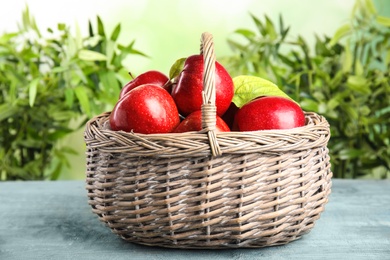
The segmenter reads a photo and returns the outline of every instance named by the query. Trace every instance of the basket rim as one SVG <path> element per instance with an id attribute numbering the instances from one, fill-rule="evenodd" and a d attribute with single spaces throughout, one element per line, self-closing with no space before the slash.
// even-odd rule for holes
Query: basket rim
<path id="1" fill-rule="evenodd" d="M 219 136 L 226 136 L 233 135 L 238 136 L 245 135 L 258 134 L 265 133 L 263 134 L 271 133 L 288 134 L 300 132 L 304 130 L 307 130 L 313 127 L 320 127 L 329 128 L 329 124 L 325 117 L 319 114 L 312 112 L 304 111 L 305 116 L 307 121 L 305 125 L 303 126 L 287 129 L 273 129 L 267 130 L 245 131 L 238 131 L 218 132 L 215 133 Z M 151 137 L 168 136 L 198 135 L 203 135 L 209 130 L 205 129 L 198 131 L 194 131 L 178 133 L 155 133 L 147 134 L 137 133 L 132 131 L 128 132 L 120 130 L 119 131 L 115 131 L 105 127 L 104 131 L 111 131 L 117 133 L 123 133 L 128 134 L 135 135 L 146 138 Z M 101 118 L 109 118 L 111 111 L 107 111 L 93 117 L 87 121 L 86 126 L 89 126 L 93 124 Z"/>
<path id="2" fill-rule="evenodd" d="M 289 129 L 265 130 L 242 132 L 235 131 L 227 132 L 217 132 L 215 137 L 221 149 L 221 155 L 214 155 L 210 146 L 208 131 L 202 130 L 198 132 L 172 133 L 148 134 L 143 134 L 131 132 L 118 131 L 114 131 L 109 128 L 109 116 L 111 112 L 105 112 L 88 120 L 84 133 L 84 138 L 87 145 L 91 148 L 95 148 L 108 153 L 120 153 L 124 152 L 131 154 L 142 156 L 150 156 L 169 157 L 203 155 L 207 156 L 210 155 L 217 157 L 227 153 L 230 154 L 239 154 L 256 152 L 271 153 L 275 153 L 299 151 L 321 147 L 326 147 L 330 137 L 330 129 L 329 124 L 324 117 L 313 112 L 304 112 L 308 122 L 305 126 Z"/>

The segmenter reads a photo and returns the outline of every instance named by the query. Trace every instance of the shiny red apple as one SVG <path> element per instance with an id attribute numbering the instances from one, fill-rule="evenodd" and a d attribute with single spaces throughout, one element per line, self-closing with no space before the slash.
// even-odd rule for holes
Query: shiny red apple
<path id="1" fill-rule="evenodd" d="M 125 85 L 122 89 L 120 93 L 120 99 L 128 92 L 133 89 L 141 85 L 148 84 L 153 84 L 162 87 L 164 87 L 166 84 L 168 87 L 169 79 L 164 73 L 156 70 L 149 70 L 139 75 Z"/>
<path id="2" fill-rule="evenodd" d="M 173 132 L 176 133 L 181 133 L 185 132 L 198 131 L 202 130 L 202 114 L 200 110 L 193 112 L 189 115 L 175 128 Z M 216 132 L 228 132 L 231 130 L 230 129 L 226 123 L 217 115 L 216 118 Z"/>
<path id="3" fill-rule="evenodd" d="M 164 88 L 151 84 L 144 84 L 130 91 L 122 98 L 118 101 L 111 113 L 109 119 L 111 129 L 115 131 L 122 130 L 128 132 L 132 131 L 136 133 L 150 134 L 155 133 L 168 133 L 173 131 L 180 122 L 178 111 L 173 99 L 170 95 Z"/>
<path id="4" fill-rule="evenodd" d="M 201 109 L 202 101 L 203 79 L 204 64 L 203 59 L 203 55 L 191 55 L 186 60 L 183 69 L 179 75 L 177 83 L 172 88 L 171 94 L 176 103 L 180 114 L 186 116 L 193 112 Z M 234 85 L 231 77 L 224 67 L 218 62 L 216 62 L 215 80 L 216 96 L 216 100 L 215 102 L 217 110 L 217 115 L 222 116 L 228 108 L 232 100 L 234 93 Z"/>
<path id="5" fill-rule="evenodd" d="M 303 111 L 299 105 L 293 101 L 284 97 L 270 96 L 256 98 L 242 106 L 236 113 L 234 123 L 236 126 L 238 131 L 253 131 L 260 130 L 283 129 L 289 129 L 304 126 L 305 124 L 305 116 Z"/>

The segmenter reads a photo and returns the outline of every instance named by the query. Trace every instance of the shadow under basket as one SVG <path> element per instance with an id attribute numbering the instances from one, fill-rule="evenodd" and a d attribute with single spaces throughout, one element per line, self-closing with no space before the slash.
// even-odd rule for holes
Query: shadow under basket
<path id="1" fill-rule="evenodd" d="M 229 132 L 217 133 L 207 123 L 201 132 L 158 134 L 142 134 L 109 130 L 109 111 L 93 118 L 86 124 L 85 135 L 87 163 L 86 179 L 89 202 L 94 213 L 115 233 L 127 241 L 145 245 L 178 248 L 214 249 L 227 248 L 254 248 L 286 244 L 299 238 L 311 230 L 323 211 L 331 190 L 331 173 L 327 144 L 330 137 L 329 125 L 325 118 L 315 113 L 306 112 L 306 126 L 285 130 L 273 130 L 246 132 Z M 208 63 L 208 42 L 211 36 L 205 32 L 202 36 L 202 51 Z M 203 117 L 208 118 L 207 109 L 202 107 Z M 211 96 L 211 102 L 205 101 L 205 105 L 215 102 Z"/>

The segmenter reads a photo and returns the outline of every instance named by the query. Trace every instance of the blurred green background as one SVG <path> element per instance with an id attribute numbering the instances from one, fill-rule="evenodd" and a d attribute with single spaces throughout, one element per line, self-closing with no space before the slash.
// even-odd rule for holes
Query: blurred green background
<path id="1" fill-rule="evenodd" d="M 307 45 L 314 48 L 316 41 L 316 35 L 320 37 L 327 35 L 332 37 L 339 28 L 350 20 L 356 1 L 352 0 L 339 1 L 335 0 L 321 1 L 299 0 L 246 0 L 234 1 L 212 0 L 172 0 L 168 1 L 150 0 L 117 0 L 105 1 L 101 0 L 67 1 L 32 0 L 28 1 L 12 1 L 0 4 L 0 34 L 9 33 L 19 30 L 22 19 L 22 13 L 28 7 L 31 16 L 35 18 L 36 23 L 45 37 L 47 28 L 56 28 L 59 22 L 68 25 L 72 34 L 76 33 L 75 28 L 79 27 L 81 35 L 88 35 L 88 21 L 95 23 L 97 14 L 104 23 L 105 32 L 110 33 L 120 24 L 121 32 L 116 42 L 127 44 L 134 40 L 133 48 L 147 55 L 130 55 L 123 60 L 123 68 L 135 75 L 151 69 L 155 69 L 168 73 L 170 67 L 175 60 L 198 52 L 201 33 L 205 31 L 211 32 L 214 36 L 216 54 L 218 58 L 233 57 L 239 52 L 227 43 L 228 39 L 244 44 L 246 40 L 234 31 L 243 27 L 250 31 L 257 31 L 253 16 L 263 19 L 265 15 L 271 20 L 277 23 L 281 14 L 285 27 L 290 26 L 289 35 L 293 36 L 300 35 Z M 57 179 L 84 179 L 85 161 L 84 153 L 85 147 L 82 136 L 82 128 L 60 140 L 60 143 L 69 145 L 78 153 L 66 155 L 70 162 L 70 169 L 63 168 Z M 386 0 L 374 0 L 373 2 L 379 15 L 390 16 L 390 6 Z M 226 64 L 230 64 L 226 59 Z"/>
<path id="2" fill-rule="evenodd" d="M 35 0 L 25 1 L 19 0 L 1 4 L 0 13 L 0 32 L 16 30 L 26 4 L 35 18 L 38 25 L 42 30 L 49 27 L 56 27 L 57 23 L 64 23 L 74 27 L 75 23 L 79 25 L 82 33 L 86 36 L 88 20 L 94 20 L 97 14 L 101 17 L 108 31 L 112 31 L 115 25 L 120 21 L 123 31 L 118 41 L 125 42 L 136 39 L 135 46 L 151 58 L 133 57 L 124 65 L 136 75 L 148 69 L 156 69 L 167 71 L 174 60 L 198 52 L 200 35 L 206 30 L 214 34 L 217 56 L 223 56 L 232 53 L 225 40 L 238 28 L 255 28 L 249 13 L 259 17 L 266 14 L 272 19 L 276 19 L 282 14 L 286 24 L 291 26 L 291 34 L 299 34 L 314 42 L 314 34 L 331 34 L 349 18 L 355 0 L 340 1 L 336 0 L 322 1 L 298 0 L 245 0 L 235 1 L 213 0 L 171 0 L 167 1 L 153 0 L 116 0 L 106 1 L 102 0 L 64 1 Z M 382 1 L 380 12 L 384 9 L 386 1 Z"/>

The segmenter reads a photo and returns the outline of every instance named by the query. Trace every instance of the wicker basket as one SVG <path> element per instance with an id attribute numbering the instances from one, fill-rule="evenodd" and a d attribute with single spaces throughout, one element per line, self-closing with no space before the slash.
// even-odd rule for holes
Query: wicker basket
<path id="1" fill-rule="evenodd" d="M 215 133 L 215 88 L 214 83 L 215 59 L 212 35 L 203 33 L 201 43 L 201 52 L 204 56 L 205 67 L 204 80 L 203 130 L 199 132 L 172 134 L 152 134 L 148 135 L 109 130 L 109 111 L 90 120 L 86 126 L 85 135 L 87 162 L 86 178 L 89 201 L 93 211 L 112 231 L 128 241 L 146 245 L 179 248 L 240 248 L 261 247 L 285 244 L 299 238 L 311 230 L 323 211 L 331 190 L 331 173 L 327 145 L 330 135 L 328 123 L 325 118 L 314 113 L 306 113 L 307 122 L 305 126 L 288 130 L 274 130 L 247 132 Z"/>

